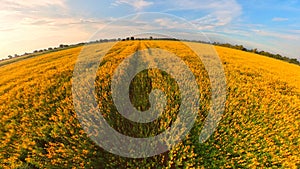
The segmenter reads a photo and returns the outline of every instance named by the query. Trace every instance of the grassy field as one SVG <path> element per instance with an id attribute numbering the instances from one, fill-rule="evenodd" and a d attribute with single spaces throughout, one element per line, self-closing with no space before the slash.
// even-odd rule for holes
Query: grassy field
<path id="1" fill-rule="evenodd" d="M 189 67 L 195 76 L 200 92 L 200 107 L 195 125 L 185 139 L 168 152 L 152 157 L 140 159 L 125 158 L 107 152 L 92 141 L 81 127 L 73 106 L 72 87 L 72 79 L 74 67 L 82 47 L 78 47 L 50 53 L 9 64 L 0 66 L 0 168 L 268 168 L 300 168 L 300 66 L 254 54 L 222 47 L 215 47 L 223 64 L 227 83 L 227 97 L 224 114 L 216 131 L 205 143 L 199 145 L 199 135 L 210 106 L 211 89 L 207 73 L 201 61 L 181 43 L 176 41 L 121 41 L 108 52 L 99 67 L 95 83 L 96 95 L 101 109 L 105 110 L 104 116 L 112 127 L 118 131 L 130 136 L 145 137 L 153 136 L 169 127 L 176 118 L 180 104 L 180 94 L 176 83 L 173 78 L 164 72 L 154 69 L 141 72 L 133 80 L 130 87 L 130 97 L 132 104 L 140 110 L 145 110 L 149 108 L 148 96 L 152 89 L 159 89 L 165 92 L 167 96 L 167 105 L 161 117 L 152 123 L 145 125 L 134 123 L 120 116 L 113 104 L 110 88 L 112 74 L 119 64 L 130 54 L 138 50 L 157 48 L 168 50 L 180 57 Z M 110 43 L 88 45 L 90 52 L 101 52 L 112 44 Z M 196 43 L 188 43 L 201 49 L 204 44 Z"/>

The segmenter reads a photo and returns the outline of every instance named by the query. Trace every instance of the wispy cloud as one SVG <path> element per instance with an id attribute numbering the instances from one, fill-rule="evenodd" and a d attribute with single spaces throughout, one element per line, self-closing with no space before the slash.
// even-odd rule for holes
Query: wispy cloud
<path id="1" fill-rule="evenodd" d="M 275 17 L 271 19 L 273 20 L 271 21 L 277 22 L 288 21 L 289 19 L 289 18 Z"/>
<path id="2" fill-rule="evenodd" d="M 131 6 L 135 8 L 135 10 L 138 10 L 139 11 L 146 7 L 147 7 L 153 4 L 153 2 L 142 0 L 118 0 L 114 2 L 113 5 L 118 6 L 122 4 L 126 4 Z"/>
<path id="3" fill-rule="evenodd" d="M 191 27 L 191 24 L 186 23 L 181 20 L 176 18 L 166 17 L 164 18 L 160 18 L 154 19 L 152 24 L 154 24 L 158 27 L 156 28 L 165 29 L 163 28 L 172 29 L 179 29 L 183 30 L 190 29 L 195 29 Z"/>
<path id="4" fill-rule="evenodd" d="M 256 35 L 268 37 L 279 39 L 286 40 L 300 40 L 299 33 L 298 35 L 295 33 L 282 32 L 278 31 L 261 30 L 254 30 L 252 31 L 256 33 Z"/>
<path id="5" fill-rule="evenodd" d="M 210 29 L 216 27 L 225 26 L 229 24 L 235 19 L 242 14 L 242 7 L 234 0 L 221 0 L 217 1 L 211 0 L 201 0 L 197 1 L 193 0 L 187 0 L 183 1 L 179 0 L 175 0 L 171 2 L 168 3 L 172 4 L 170 10 L 180 11 L 181 10 L 201 11 L 206 13 L 206 15 L 191 21 L 193 24 L 198 25 L 199 29 Z"/>
<path id="6" fill-rule="evenodd" d="M 159 12 L 173 14 L 179 17 L 184 17 L 187 21 L 176 20 L 171 17 L 154 17 L 152 16 L 143 18 L 139 17 L 132 19 L 117 21 L 109 34 L 111 38 L 127 36 L 122 34 L 122 29 L 130 30 L 133 34 L 136 32 L 168 29 L 192 31 L 201 31 L 213 36 L 212 40 L 216 41 L 223 38 L 223 42 L 229 42 L 241 44 L 247 44 L 251 47 L 257 48 L 261 47 L 262 50 L 274 48 L 289 51 L 291 57 L 300 54 L 296 45 L 300 43 L 299 7 L 298 3 L 290 3 L 293 1 L 282 1 L 272 4 L 266 1 L 218 0 L 148 0 L 107 0 L 99 1 L 91 0 L 83 1 L 77 0 L 73 1 L 67 0 L 24 0 L 20 1 L 0 0 L 0 41 L 6 43 L 1 43 L 0 48 L 0 57 L 5 57 L 9 54 L 28 52 L 32 50 L 62 43 L 69 43 L 85 41 L 98 30 L 119 17 L 123 17 L 136 12 Z M 270 12 L 275 18 L 269 18 Z M 195 27 L 191 27 L 191 22 Z M 282 14 L 284 11 L 284 18 Z"/>
<path id="7" fill-rule="evenodd" d="M 35 8 L 35 10 L 38 10 L 38 7 L 44 7 L 55 6 L 63 8 L 67 7 L 66 6 L 66 1 L 64 0 L 42 0 L 44 1 L 36 0 L 28 0 L 16 1 L 4 0 L 0 0 L 1 5 L 0 9 L 3 10 L 11 9 L 20 10 L 24 9 Z"/>
<path id="8" fill-rule="evenodd" d="M 0 8 L 0 42 L 6 42 L 0 45 L 1 50 L 0 53 L 0 58 L 5 57 L 9 54 L 29 52 L 35 49 L 44 48 L 51 46 L 55 46 L 61 43 L 71 43 L 83 41 L 89 37 L 91 32 L 96 31 L 101 26 L 100 22 L 92 24 L 87 22 L 76 16 L 72 16 L 69 12 L 69 6 L 65 0 L 47 0 L 43 1 L 37 0 L 12 1 L 6 0 L 0 0 L 1 5 Z"/>
<path id="9" fill-rule="evenodd" d="M 7 27 L 5 26 L 20 28 L 20 26 L 28 25 L 33 24 L 31 25 L 40 24 L 49 24 L 48 20 L 52 18 L 53 21 L 58 20 L 61 18 L 64 13 L 68 10 L 67 7 L 66 2 L 63 0 L 47 0 L 43 1 L 35 0 L 13 1 L 5 0 L 0 0 L 1 5 L 0 8 L 0 25 Z M 59 13 L 56 11 L 60 11 Z"/>

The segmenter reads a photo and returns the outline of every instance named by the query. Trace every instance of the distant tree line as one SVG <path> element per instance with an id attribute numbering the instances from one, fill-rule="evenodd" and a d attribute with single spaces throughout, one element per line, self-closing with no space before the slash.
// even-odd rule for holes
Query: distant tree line
<path id="1" fill-rule="evenodd" d="M 211 44 L 219 46 L 221 46 L 225 47 L 239 50 L 253 53 L 269 57 L 277 59 L 291 63 L 295 64 L 300 65 L 300 62 L 295 58 L 289 58 L 285 56 L 283 56 L 279 54 L 274 54 L 269 52 L 263 51 L 258 51 L 258 49 L 256 48 L 252 49 L 248 49 L 246 48 L 242 45 L 234 45 L 227 43 L 221 43 L 215 42 Z"/>
<path id="2" fill-rule="evenodd" d="M 154 38 L 151 36 L 147 38 L 136 38 L 132 36 L 132 37 L 121 38 L 111 39 L 101 39 L 87 42 L 83 42 L 75 44 L 69 45 L 61 44 L 57 47 L 52 48 L 51 46 L 47 49 L 34 50 L 32 53 L 27 53 L 27 52 L 22 55 L 18 55 L 16 54 L 14 55 L 15 56 L 9 55 L 7 59 L 1 59 L 4 60 L 10 59 L 16 57 L 26 56 L 34 54 L 40 54 L 54 51 L 58 51 L 67 48 L 80 46 L 88 44 L 98 43 L 102 43 L 120 41 L 142 40 L 157 40 L 180 41 L 180 39 L 172 38 Z M 181 39 L 181 41 L 185 41 L 201 43 L 210 44 L 218 46 L 222 46 L 225 47 L 253 53 L 273 58 L 285 61 L 291 63 L 295 64 L 300 65 L 300 62 L 295 58 L 289 58 L 285 56 L 283 56 L 279 54 L 273 54 L 269 52 L 263 51 L 258 51 L 258 49 L 248 49 L 246 48 L 242 45 L 233 45 L 228 43 L 224 43 L 214 42 L 213 43 L 209 42 L 192 40 L 187 40 Z"/>

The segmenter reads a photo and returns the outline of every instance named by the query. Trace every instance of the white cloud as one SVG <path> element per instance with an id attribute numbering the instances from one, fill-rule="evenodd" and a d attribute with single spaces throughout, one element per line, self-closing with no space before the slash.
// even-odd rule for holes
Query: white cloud
<path id="1" fill-rule="evenodd" d="M 62 43 L 75 43 L 88 40 L 92 34 L 107 23 L 114 21 L 115 17 L 122 16 L 136 12 L 148 11 L 159 12 L 172 13 L 180 17 L 184 17 L 190 22 L 174 19 L 171 17 L 149 17 L 143 18 L 137 17 L 122 22 L 118 21 L 111 31 L 109 38 L 128 36 L 122 33 L 121 29 L 126 29 L 131 31 L 133 35 L 141 31 L 154 30 L 161 31 L 165 29 L 174 29 L 174 31 L 181 29 L 187 32 L 193 30 L 213 33 L 214 39 L 219 40 L 223 35 L 224 41 L 230 41 L 253 46 L 258 45 L 262 50 L 270 48 L 282 49 L 288 51 L 292 57 L 298 53 L 296 45 L 300 43 L 299 34 L 299 24 L 288 27 L 290 30 L 279 31 L 275 30 L 272 31 L 261 25 L 248 25 L 244 22 L 238 22 L 243 11 L 241 5 L 235 0 L 166 0 L 162 1 L 158 0 L 113 0 L 95 1 L 88 3 L 86 1 L 76 2 L 65 0 L 26 0 L 20 1 L 0 0 L 0 41 L 5 43 L 0 43 L 0 58 L 15 53 L 21 54 L 25 52 L 29 52 L 35 49 L 44 48 Z M 294 18 L 289 18 L 273 17 L 272 22 L 292 21 Z M 83 6 L 90 3 L 95 4 L 95 12 L 91 12 L 88 6 Z M 98 4 L 111 4 L 117 7 L 106 10 L 100 10 L 108 6 Z M 190 23 L 196 26 L 198 30 L 191 27 Z M 136 10 L 127 10 L 128 5 L 129 6 Z M 113 17 L 100 18 L 103 15 Z M 100 15 L 96 10 L 103 11 Z M 270 44 L 274 42 L 283 45 Z M 185 34 L 184 37 L 189 37 Z"/>
<path id="2" fill-rule="evenodd" d="M 272 20 L 272 21 L 277 22 L 288 21 L 290 19 L 286 18 L 278 17 L 274 17 Z"/>
<path id="3" fill-rule="evenodd" d="M 0 0 L 1 5 L 0 8 L 0 41 L 5 43 L 0 43 L 0 59 L 5 57 L 10 54 L 22 54 L 25 52 L 30 52 L 35 49 L 44 48 L 51 46 L 55 46 L 61 43 L 75 43 L 85 41 L 94 32 L 104 25 L 102 20 L 85 19 L 71 15 L 67 3 L 63 0 L 46 0 L 42 1 L 38 0 L 30 0 L 18 1 Z"/>
<path id="4" fill-rule="evenodd" d="M 143 9 L 144 8 L 149 6 L 153 4 L 153 2 L 142 0 L 117 0 L 117 1 L 112 4 L 116 6 L 117 6 L 121 4 L 126 4 L 131 6 L 135 8 L 135 10 L 139 10 L 138 11 Z"/>
<path id="5" fill-rule="evenodd" d="M 26 0 L 18 1 L 4 0 L 0 0 L 1 5 L 0 9 L 15 8 L 28 8 L 39 7 L 52 6 L 56 6 L 65 7 L 65 0 L 46 0 L 40 1 L 42 0 Z"/>
<path id="6" fill-rule="evenodd" d="M 155 19 L 154 22 L 155 24 L 159 24 L 157 26 L 158 29 L 160 27 L 161 29 L 165 28 L 170 29 L 186 29 L 190 28 L 191 25 L 189 25 L 186 23 L 185 23 L 181 20 L 173 18 L 157 18 L 159 19 Z"/>
<path id="7" fill-rule="evenodd" d="M 1 5 L 0 8 L 0 29 L 4 27 L 7 28 L 7 27 L 11 28 L 20 29 L 22 26 L 32 24 L 47 24 L 49 19 L 55 20 L 58 19 L 62 18 L 62 15 L 68 10 L 66 4 L 64 0 L 46 0 L 42 1 L 36 0 L 11 1 L 7 0 L 0 0 Z M 60 11 L 59 13 L 56 11 Z"/>
<path id="8" fill-rule="evenodd" d="M 165 2 L 169 4 L 170 4 L 169 10 L 166 11 L 187 11 L 185 10 L 197 11 L 206 13 L 206 15 L 200 18 L 192 20 L 191 22 L 199 27 L 200 30 L 207 29 L 211 29 L 215 27 L 217 27 L 226 26 L 231 23 L 241 15 L 242 11 L 242 9 L 240 5 L 234 0 L 221 0 L 217 1 L 213 0 L 183 0 L 185 1 L 179 0 L 169 0 Z"/>
<path id="9" fill-rule="evenodd" d="M 295 33 L 285 33 L 278 31 L 274 31 L 258 30 L 254 30 L 252 31 L 256 33 L 256 35 L 268 37 L 279 39 L 286 40 L 300 40 L 299 33 L 298 35 Z"/>

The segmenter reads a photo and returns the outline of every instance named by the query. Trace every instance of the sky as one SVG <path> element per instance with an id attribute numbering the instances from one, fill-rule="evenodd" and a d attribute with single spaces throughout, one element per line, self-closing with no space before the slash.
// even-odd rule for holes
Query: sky
<path id="1" fill-rule="evenodd" d="M 300 0 L 251 0 L 247 1 L 243 0 L 221 0 L 217 1 L 213 0 L 152 0 L 76 0 L 24 0 L 20 1 L 0 0 L 0 59 L 6 58 L 9 55 L 29 53 L 36 50 L 59 46 L 61 44 L 71 44 L 88 41 L 96 32 L 106 27 L 112 23 L 119 23 L 114 25 L 114 29 L 110 29 L 102 34 L 103 38 L 125 36 L 129 36 L 117 30 L 125 26 L 131 29 L 137 34 L 140 30 L 146 31 L 170 29 L 176 29 L 178 31 L 193 25 L 193 33 L 200 32 L 204 34 L 210 41 L 227 42 L 234 44 L 241 44 L 248 48 L 254 48 L 279 54 L 300 60 Z M 160 13 L 160 15 L 148 13 L 147 17 L 143 17 L 127 20 L 122 18 L 144 12 L 152 12 Z M 148 26 L 155 23 L 156 25 Z"/>

